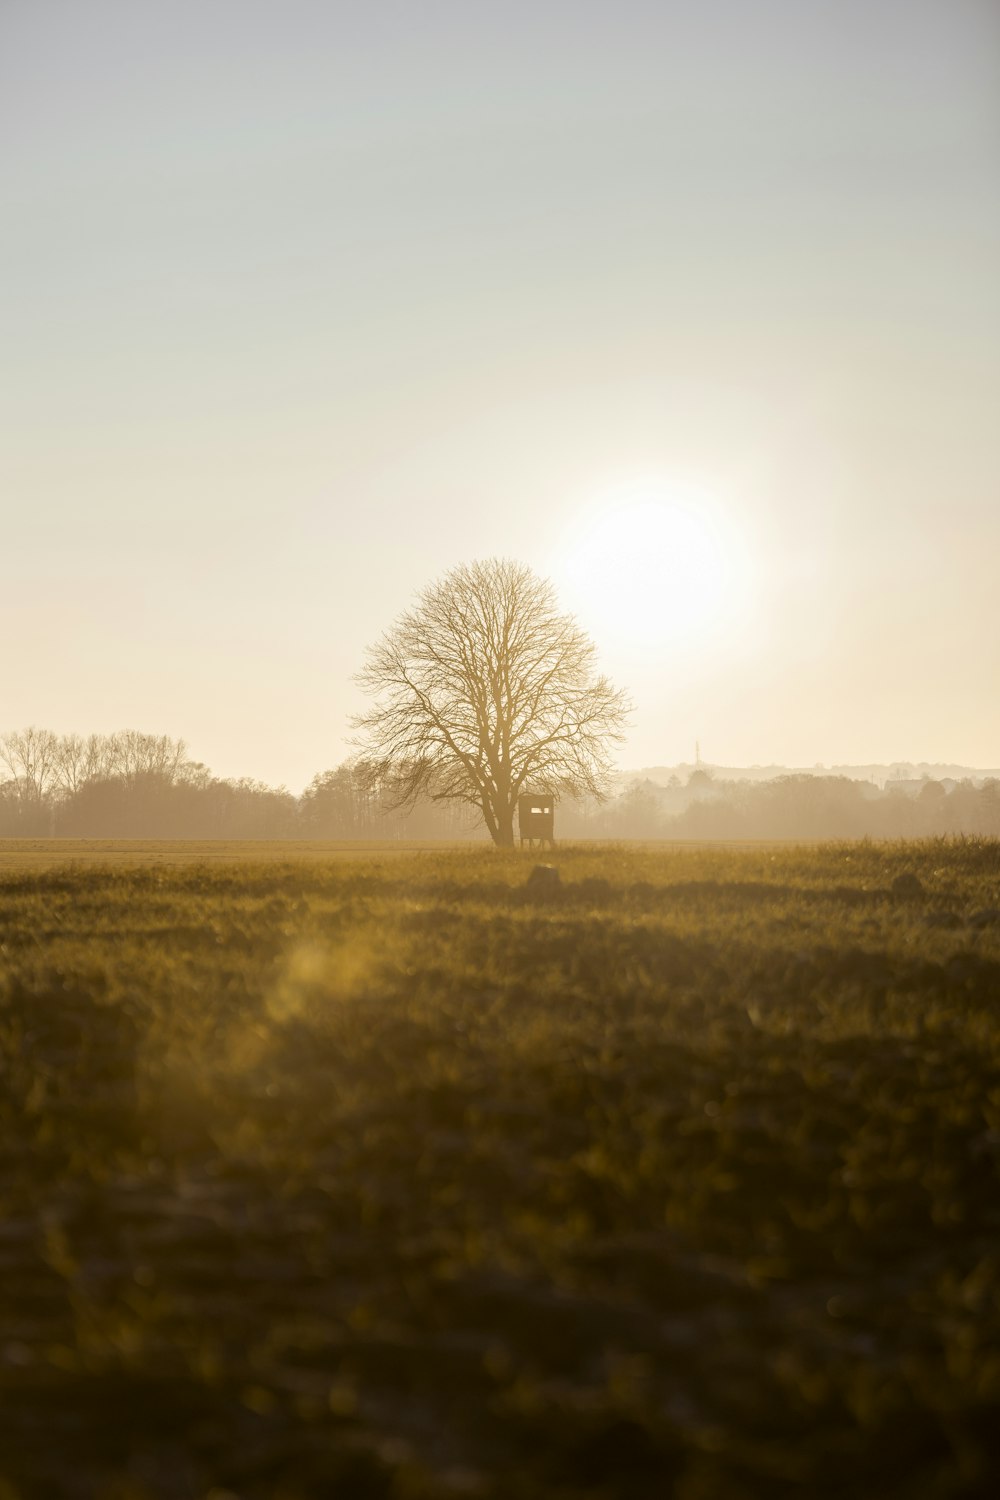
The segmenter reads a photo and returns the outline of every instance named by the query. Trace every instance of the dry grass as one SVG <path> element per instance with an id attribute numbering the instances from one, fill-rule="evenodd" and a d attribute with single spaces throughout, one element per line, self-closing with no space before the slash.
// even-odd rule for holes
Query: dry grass
<path id="1" fill-rule="evenodd" d="M 441 843 L 414 842 L 382 844 L 293 840 L 230 841 L 224 840 L 67 839 L 0 839 L 0 875 L 78 868 L 114 867 L 119 869 L 203 865 L 269 865 L 303 861 L 311 863 L 345 859 L 382 863 L 419 851 L 442 851 Z"/>
<path id="2" fill-rule="evenodd" d="M 289 860 L 267 845 L 245 862 L 177 863 L 191 846 L 106 847 L 89 868 L 9 869 L 0 879 L 0 1155 L 0 1471 L 9 1495 L 167 1500 L 208 1496 L 560 1497 L 985 1496 L 996 1492 L 1000 1388 L 1000 919 L 1000 845 L 973 840 L 922 845 L 559 850 L 560 887 L 536 898 L 523 886 L 531 856 L 417 849 Z M 923 889 L 893 893 L 903 873 L 917 873 Z"/>

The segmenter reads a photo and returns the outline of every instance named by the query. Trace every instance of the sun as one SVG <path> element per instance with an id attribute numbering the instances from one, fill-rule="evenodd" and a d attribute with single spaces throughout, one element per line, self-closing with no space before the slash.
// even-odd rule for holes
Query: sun
<path id="1" fill-rule="evenodd" d="M 618 484 L 599 492 L 564 531 L 558 576 L 573 610 L 601 642 L 645 652 L 706 641 L 733 626 L 744 610 L 749 582 L 748 558 L 734 522 L 716 496 L 690 481 L 644 480 Z"/>

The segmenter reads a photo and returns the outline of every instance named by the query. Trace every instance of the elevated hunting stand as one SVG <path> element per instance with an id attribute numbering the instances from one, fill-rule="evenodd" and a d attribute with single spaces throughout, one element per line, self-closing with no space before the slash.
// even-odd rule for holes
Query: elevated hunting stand
<path id="1" fill-rule="evenodd" d="M 551 795 L 544 793 L 528 793 L 518 797 L 518 823 L 521 848 L 528 841 L 530 848 L 537 839 L 541 843 L 547 842 L 554 848 L 554 804 Z"/>

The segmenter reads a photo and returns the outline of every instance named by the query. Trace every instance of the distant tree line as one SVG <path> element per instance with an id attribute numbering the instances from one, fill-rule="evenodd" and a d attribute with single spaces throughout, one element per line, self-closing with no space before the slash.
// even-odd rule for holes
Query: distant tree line
<path id="1" fill-rule="evenodd" d="M 464 810 L 418 800 L 409 814 L 391 811 L 369 766 L 356 759 L 316 775 L 301 796 L 250 778 L 223 779 L 189 756 L 183 740 L 129 730 L 107 735 L 64 735 L 33 727 L 0 735 L 0 837 L 256 839 L 294 839 L 365 840 L 481 837 Z"/>
<path id="2" fill-rule="evenodd" d="M 409 811 L 393 807 L 393 788 L 383 788 L 373 763 L 357 756 L 316 775 L 301 795 L 248 778 L 222 779 L 188 755 L 184 740 L 130 730 L 108 735 L 63 735 L 34 727 L 0 736 L 0 837 L 376 840 L 483 839 L 489 835 L 472 808 L 419 797 Z M 631 781 L 608 800 L 562 798 L 557 807 L 557 837 L 587 839 L 696 839 L 901 837 L 969 833 L 1000 835 L 1000 781 L 943 783 L 929 779 L 904 791 L 890 783 L 883 789 L 843 776 L 792 774 L 766 781 L 718 780 L 700 769 L 681 782 Z"/>
<path id="3" fill-rule="evenodd" d="M 601 808 L 567 809 L 561 820 L 563 836 L 638 838 L 746 839 L 765 838 L 813 839 L 867 837 L 878 838 L 923 837 L 938 834 L 1000 834 L 1000 781 L 991 778 L 979 785 L 968 779 L 949 785 L 928 778 L 915 789 L 902 790 L 890 782 L 883 788 L 844 776 L 794 773 L 763 780 L 715 780 L 704 770 L 694 772 L 683 786 L 676 777 L 666 786 L 650 781 L 634 781 L 613 801 Z M 575 831 L 582 823 L 587 833 Z"/>

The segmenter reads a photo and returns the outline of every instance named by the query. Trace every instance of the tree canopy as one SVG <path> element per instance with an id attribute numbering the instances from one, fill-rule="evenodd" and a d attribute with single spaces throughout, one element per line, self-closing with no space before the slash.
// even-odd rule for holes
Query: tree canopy
<path id="1" fill-rule="evenodd" d="M 624 694 L 596 671 L 596 648 L 571 614 L 560 611 L 552 585 L 521 564 L 505 559 L 493 559 L 456 567 L 430 586 L 367 653 L 358 681 L 375 700 L 371 709 L 355 719 L 358 749 L 392 805 L 405 806 L 422 796 L 467 803 L 479 810 L 496 845 L 512 846 L 514 812 L 519 794 L 544 791 L 551 795 L 605 797 L 611 768 L 610 750 L 621 739 L 629 707 Z"/>

